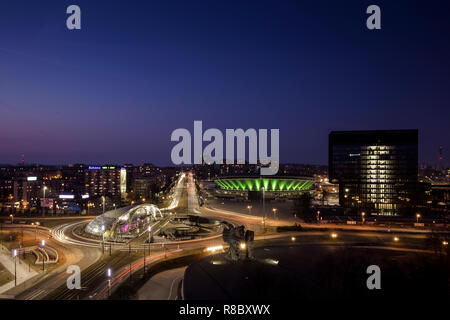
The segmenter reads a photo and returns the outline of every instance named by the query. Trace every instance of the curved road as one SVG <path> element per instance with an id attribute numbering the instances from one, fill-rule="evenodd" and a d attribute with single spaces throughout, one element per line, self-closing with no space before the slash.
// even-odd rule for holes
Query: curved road
<path id="1" fill-rule="evenodd" d="M 145 285 L 140 288 L 137 294 L 137 300 L 178 300 L 178 289 L 184 277 L 184 273 L 187 267 L 181 267 L 179 268 L 171 269 L 157 274 L 150 279 Z"/>

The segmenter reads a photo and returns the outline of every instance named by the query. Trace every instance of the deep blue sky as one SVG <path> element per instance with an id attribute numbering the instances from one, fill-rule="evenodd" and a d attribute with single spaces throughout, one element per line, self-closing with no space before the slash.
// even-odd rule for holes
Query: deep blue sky
<path id="1" fill-rule="evenodd" d="M 280 162 L 327 164 L 328 133 L 332 130 L 419 128 L 420 144 L 420 162 L 436 162 L 439 144 L 450 149 L 450 13 L 448 1 L 265 1 L 229 0 L 81 1 L 77 0 L 39 1 L 8 0 L 0 2 L 0 163 L 17 163 L 24 152 L 26 162 L 59 164 L 68 163 L 130 163 L 153 162 L 160 165 L 170 165 L 170 133 L 179 126 L 192 130 L 194 120 L 203 120 L 204 128 L 280 128 Z M 365 27 L 366 7 L 371 4 L 380 5 L 382 13 L 382 30 L 370 31 Z M 82 9 L 82 31 L 66 30 L 66 7 L 77 3 Z"/>

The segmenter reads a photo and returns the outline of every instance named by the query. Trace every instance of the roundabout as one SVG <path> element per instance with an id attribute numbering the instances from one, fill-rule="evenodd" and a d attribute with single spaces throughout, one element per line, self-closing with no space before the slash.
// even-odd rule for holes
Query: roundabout
<path id="1" fill-rule="evenodd" d="M 165 208 L 159 208 L 151 204 L 144 204 L 125 207 L 109 211 L 91 220 L 78 221 L 67 223 L 54 227 L 51 231 L 53 238 L 62 243 L 78 246 L 94 248 L 102 248 L 102 250 L 117 251 L 144 250 L 148 248 L 159 249 L 172 246 L 178 247 L 184 243 L 207 241 L 221 238 L 223 226 L 223 220 L 196 213 L 195 214 L 174 212 L 173 210 L 179 208 L 181 202 L 198 203 L 197 193 L 193 187 L 193 179 L 192 175 L 181 174 L 175 186 L 170 204 Z M 187 194 L 187 199 L 181 198 Z"/>

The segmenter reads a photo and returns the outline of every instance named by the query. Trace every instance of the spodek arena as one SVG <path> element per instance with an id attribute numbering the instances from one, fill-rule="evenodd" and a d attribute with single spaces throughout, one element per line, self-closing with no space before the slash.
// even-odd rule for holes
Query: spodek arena
<path id="1" fill-rule="evenodd" d="M 146 204 L 141 204 L 120 208 L 106 212 L 104 214 L 97 217 L 88 224 L 85 229 L 85 232 L 93 235 L 100 236 L 113 240 L 122 240 L 133 238 L 146 231 L 151 222 L 156 221 L 163 217 L 163 215 L 156 205 Z"/>
<path id="2" fill-rule="evenodd" d="M 236 177 L 219 177 L 214 181 L 217 187 L 215 194 L 217 197 L 226 198 L 236 198 L 257 199 L 262 197 L 269 198 L 295 198 L 301 193 L 310 191 L 315 182 L 314 177 L 284 177 L 280 176 L 262 177 L 254 177 L 250 176 Z"/>

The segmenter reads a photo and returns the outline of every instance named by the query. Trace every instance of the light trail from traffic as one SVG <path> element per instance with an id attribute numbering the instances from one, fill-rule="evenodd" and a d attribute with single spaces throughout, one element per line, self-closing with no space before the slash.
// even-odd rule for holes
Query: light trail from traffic
<path id="1" fill-rule="evenodd" d="M 125 277 L 134 271 L 138 271 L 144 264 L 144 259 L 140 259 L 132 264 L 131 268 L 127 266 L 123 267 L 123 271 L 120 272 L 111 282 L 110 290 L 113 290 L 115 285 L 117 285 L 121 283 Z M 168 256 L 182 251 L 182 248 L 173 250 L 157 254 L 153 256 L 147 257 L 145 260 L 145 264 L 159 260 Z M 101 288 L 99 293 L 95 295 L 97 301 L 98 300 L 103 299 L 108 292 L 109 283 Z"/>

